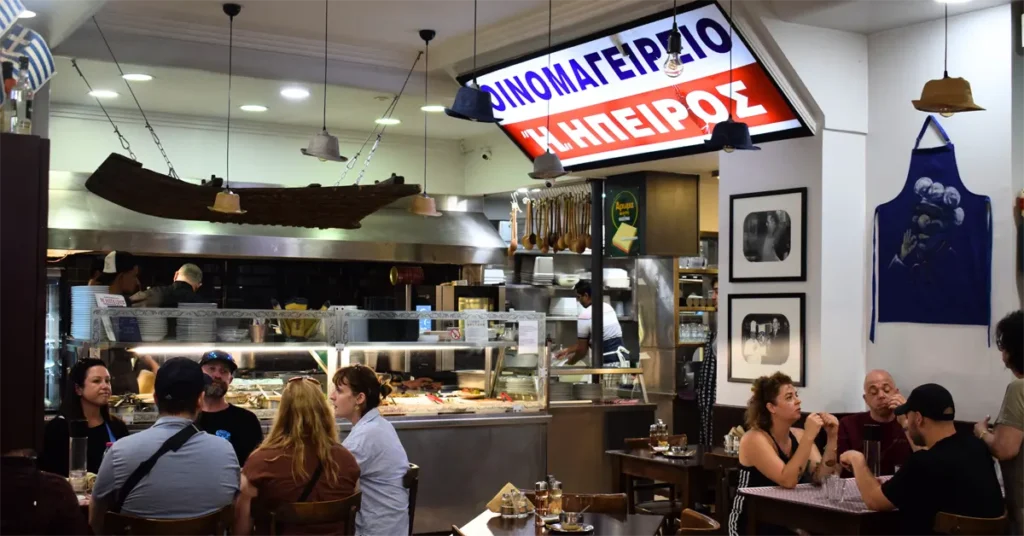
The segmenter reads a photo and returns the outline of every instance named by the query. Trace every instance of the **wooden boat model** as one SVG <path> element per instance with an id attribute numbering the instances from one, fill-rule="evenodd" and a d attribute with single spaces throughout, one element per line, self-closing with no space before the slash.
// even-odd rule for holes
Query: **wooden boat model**
<path id="1" fill-rule="evenodd" d="M 213 185 L 195 185 L 143 168 L 142 164 L 113 152 L 86 181 L 86 189 L 100 197 L 130 210 L 161 218 L 243 224 L 291 226 L 295 227 L 357 229 L 361 227 L 360 221 L 368 215 L 401 198 L 420 193 L 419 185 L 407 185 L 400 176 L 374 185 L 358 186 L 323 187 L 316 185 L 301 187 L 243 188 L 232 191 L 240 197 L 241 206 L 247 212 L 238 214 L 215 212 L 209 209 L 220 189 Z"/>

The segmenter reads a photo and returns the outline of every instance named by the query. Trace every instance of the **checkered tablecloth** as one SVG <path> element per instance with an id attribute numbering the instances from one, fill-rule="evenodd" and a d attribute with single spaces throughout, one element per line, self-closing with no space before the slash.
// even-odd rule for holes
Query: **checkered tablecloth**
<path id="1" fill-rule="evenodd" d="M 825 498 L 824 488 L 810 484 L 800 484 L 793 489 L 788 489 L 776 486 L 740 488 L 739 493 L 750 496 L 762 497 L 824 509 L 834 511 L 855 514 L 866 514 L 872 512 L 865 505 L 855 482 L 853 478 L 844 478 L 844 500 L 840 502 L 830 501 Z M 879 480 L 885 481 L 889 477 L 883 477 Z"/>

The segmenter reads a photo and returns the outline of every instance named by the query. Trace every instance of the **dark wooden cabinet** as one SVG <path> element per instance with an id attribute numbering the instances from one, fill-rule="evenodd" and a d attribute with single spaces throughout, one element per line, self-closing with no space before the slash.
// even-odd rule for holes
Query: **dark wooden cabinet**
<path id="1" fill-rule="evenodd" d="M 48 201 L 49 140 L 34 136 L 0 134 L 0 427 L 0 451 L 24 448 L 40 449 L 42 436 L 44 395 L 44 349 L 46 306 L 46 260 Z"/>

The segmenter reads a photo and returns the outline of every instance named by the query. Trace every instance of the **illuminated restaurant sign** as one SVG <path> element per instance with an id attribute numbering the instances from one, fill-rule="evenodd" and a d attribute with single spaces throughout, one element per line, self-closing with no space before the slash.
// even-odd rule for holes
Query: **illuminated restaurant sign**
<path id="1" fill-rule="evenodd" d="M 495 116 L 502 118 L 501 129 L 532 159 L 544 153 L 550 136 L 550 149 L 559 156 L 566 167 L 576 171 L 706 152 L 704 144 L 715 124 L 726 120 L 732 107 L 734 119 L 748 123 L 755 143 L 811 134 L 790 103 L 737 32 L 732 47 L 727 16 L 715 2 L 700 1 L 681 7 L 677 18 L 683 46 L 681 59 L 685 66 L 681 76 L 672 79 L 662 72 L 672 21 L 671 10 L 551 48 L 550 66 L 547 50 L 482 70 L 476 76 L 482 90 L 490 92 Z M 729 50 L 733 48 L 732 82 L 730 87 Z M 463 85 L 473 80 L 472 72 L 458 78 Z M 549 102 L 551 110 L 549 133 L 547 115 Z"/>

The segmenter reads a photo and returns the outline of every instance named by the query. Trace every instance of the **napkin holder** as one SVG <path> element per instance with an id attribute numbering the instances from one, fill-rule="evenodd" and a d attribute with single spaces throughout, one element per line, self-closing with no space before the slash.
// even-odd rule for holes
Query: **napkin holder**
<path id="1" fill-rule="evenodd" d="M 488 510 L 493 513 L 501 513 L 502 496 L 507 493 L 511 495 L 518 488 L 511 483 L 507 483 L 486 505 Z M 535 507 L 527 498 L 527 503 L 529 512 L 533 512 Z"/>

